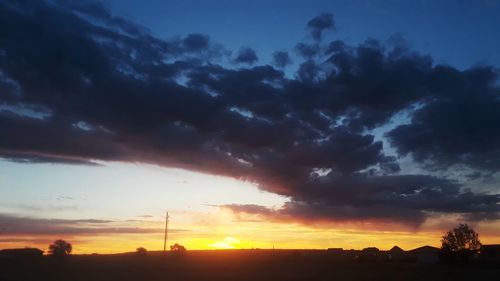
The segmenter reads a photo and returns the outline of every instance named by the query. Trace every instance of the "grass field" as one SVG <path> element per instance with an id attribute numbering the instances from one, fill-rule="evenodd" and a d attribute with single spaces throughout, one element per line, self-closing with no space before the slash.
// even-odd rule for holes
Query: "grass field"
<path id="1" fill-rule="evenodd" d="M 181 256 L 169 255 L 165 257 L 158 253 L 150 253 L 146 256 L 139 257 L 134 254 L 100 255 L 73 255 L 61 260 L 46 256 L 33 260 L 0 260 L 0 281 L 18 280 L 82 280 L 103 281 L 118 280 L 123 281 L 132 280 L 137 281 L 160 280 L 254 280 L 371 280 L 500 280 L 500 267 L 480 265 L 455 266 L 436 264 L 386 262 L 359 262 L 323 251 L 261 250 L 228 250 L 226 251 L 191 251 Z"/>

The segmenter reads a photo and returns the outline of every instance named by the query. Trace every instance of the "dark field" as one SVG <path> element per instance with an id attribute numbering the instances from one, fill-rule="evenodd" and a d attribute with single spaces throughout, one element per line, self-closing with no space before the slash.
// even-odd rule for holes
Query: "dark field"
<path id="1" fill-rule="evenodd" d="M 157 253 L 150 253 L 146 256 L 140 257 L 133 254 L 107 255 L 74 255 L 60 260 L 46 256 L 32 261 L 0 259 L 0 281 L 21 280 L 85 280 L 102 281 L 117 280 L 123 281 L 130 280 L 139 281 L 156 280 L 283 280 L 472 280 L 500 280 L 500 268 L 492 265 L 453 265 L 372 261 L 360 262 L 323 251 L 243 250 L 233 250 L 229 251 L 191 251 L 182 256 L 171 255 L 164 257 Z"/>

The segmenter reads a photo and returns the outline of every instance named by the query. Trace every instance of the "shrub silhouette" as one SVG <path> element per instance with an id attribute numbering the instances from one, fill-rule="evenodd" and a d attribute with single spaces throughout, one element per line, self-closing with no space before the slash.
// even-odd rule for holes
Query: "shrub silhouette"
<path id="1" fill-rule="evenodd" d="M 440 260 L 448 262 L 465 262 L 470 260 L 477 252 L 481 247 L 478 234 L 471 228 L 466 224 L 459 224 L 458 226 L 449 231 L 443 236 L 441 240 L 442 244 L 439 254 Z"/>
<path id="2" fill-rule="evenodd" d="M 136 255 L 142 257 L 147 255 L 147 249 L 144 248 L 144 247 L 140 247 L 136 249 Z"/>
<path id="3" fill-rule="evenodd" d="M 72 245 L 69 243 L 63 240 L 55 240 L 53 244 L 49 245 L 49 254 L 54 255 L 52 256 L 60 257 L 69 255 L 72 251 Z"/>
<path id="4" fill-rule="evenodd" d="M 182 254 L 188 251 L 187 250 L 184 246 L 183 246 L 177 243 L 174 243 L 176 244 L 170 246 L 171 251 L 175 253 Z"/>

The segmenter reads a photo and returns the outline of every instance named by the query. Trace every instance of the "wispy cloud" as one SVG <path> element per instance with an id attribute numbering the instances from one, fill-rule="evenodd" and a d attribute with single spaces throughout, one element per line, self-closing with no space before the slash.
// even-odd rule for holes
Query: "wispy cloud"
<path id="1" fill-rule="evenodd" d="M 70 235 L 74 236 L 89 235 L 124 234 L 158 233 L 162 233 L 164 229 L 138 226 L 129 222 L 97 219 L 44 219 L 4 214 L 0 214 L 0 236 L 25 235 Z M 186 230 L 172 229 L 171 232 L 180 232 Z M 131 226 L 123 226 L 128 223 Z"/>

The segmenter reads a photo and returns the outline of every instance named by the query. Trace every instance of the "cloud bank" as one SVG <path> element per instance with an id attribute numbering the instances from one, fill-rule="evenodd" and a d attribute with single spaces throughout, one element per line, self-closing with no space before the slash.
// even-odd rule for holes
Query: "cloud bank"
<path id="1" fill-rule="evenodd" d="M 127 227 L 119 226 L 119 221 L 91 219 L 45 219 L 15 216 L 7 214 L 0 214 L 0 236 L 52 235 L 96 235 L 119 234 L 163 233 L 161 227 L 160 229 L 141 227 Z M 180 230 L 172 230 L 176 232 Z"/>
<path id="2" fill-rule="evenodd" d="M 260 212 L 267 215 L 335 221 L 355 220 L 370 221 L 388 221 L 417 225 L 433 214 L 460 214 L 477 219 L 499 219 L 500 197 L 497 190 L 486 193 L 463 188 L 463 182 L 451 175 L 458 164 L 479 177 L 495 173 L 500 166 L 500 90 L 497 71 L 493 67 L 483 66 L 460 70 L 450 66 L 435 64 L 431 57 L 414 52 L 402 43 L 389 47 L 372 38 L 354 47 L 340 40 L 324 43 L 322 34 L 336 28 L 332 14 L 322 14 L 306 24 L 313 42 L 299 42 L 292 50 L 299 55 L 293 59 L 287 49 L 274 52 L 273 62 L 258 65 L 257 50 L 244 46 L 235 55 L 203 34 L 193 34 L 168 40 L 156 38 L 144 27 L 112 14 L 97 1 L 51 1 L 23 2 L 6 0 L 0 4 L 0 156 L 14 161 L 33 162 L 56 162 L 93 165 L 97 161 L 136 161 L 186 169 L 256 182 L 261 189 L 289 197 L 290 201 L 278 211 L 256 206 L 228 206 L 236 211 Z M 390 153 L 374 132 L 389 124 L 395 126 L 384 134 L 395 153 Z M 410 174 L 401 169 L 400 160 L 409 157 L 422 173 Z M 292 76 L 285 74 L 281 68 L 297 62 L 297 70 Z M 402 111 L 410 116 L 408 122 L 394 120 Z M 238 64 L 223 64 L 224 59 Z"/>

